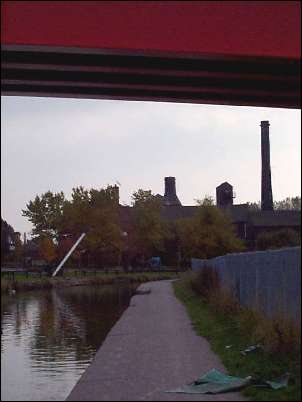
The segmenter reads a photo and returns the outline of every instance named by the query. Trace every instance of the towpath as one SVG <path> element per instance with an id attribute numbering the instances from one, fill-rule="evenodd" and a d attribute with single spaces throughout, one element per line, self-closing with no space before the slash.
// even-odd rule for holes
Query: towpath
<path id="1" fill-rule="evenodd" d="M 72 401 L 177 401 L 243 401 L 246 399 L 239 393 L 233 393 L 214 395 L 193 395 L 165 393 L 164 391 L 177 388 L 194 380 L 210 369 L 215 368 L 226 372 L 220 360 L 211 350 L 208 342 L 195 334 L 185 308 L 174 296 L 171 281 L 148 282 L 140 286 L 139 290 L 148 289 L 152 290 L 149 294 L 137 295 L 131 299 L 130 305 L 108 335 L 93 361 L 74 388 L 67 400 Z"/>

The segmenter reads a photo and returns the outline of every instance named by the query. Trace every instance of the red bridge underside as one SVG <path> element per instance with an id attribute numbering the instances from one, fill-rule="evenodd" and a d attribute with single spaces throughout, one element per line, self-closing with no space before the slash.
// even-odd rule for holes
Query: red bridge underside
<path id="1" fill-rule="evenodd" d="M 300 1 L 136 1 L 42 1 L 2 1 L 1 39 L 2 49 L 2 95 L 27 95 L 186 102 L 284 107 L 300 107 L 300 82 L 301 36 Z"/>

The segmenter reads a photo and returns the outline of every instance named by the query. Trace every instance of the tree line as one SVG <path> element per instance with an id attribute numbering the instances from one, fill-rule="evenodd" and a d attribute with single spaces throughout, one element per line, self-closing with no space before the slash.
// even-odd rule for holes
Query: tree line
<path id="1" fill-rule="evenodd" d="M 109 185 L 105 188 L 97 189 L 86 189 L 81 186 L 73 188 L 69 199 L 61 192 L 48 191 L 28 202 L 22 213 L 33 225 L 32 238 L 26 245 L 22 245 L 21 241 L 14 236 L 14 229 L 3 220 L 1 226 L 1 242 L 2 260 L 13 260 L 23 264 L 25 257 L 29 254 L 50 264 L 56 264 L 61 260 L 80 235 L 85 232 L 86 236 L 69 261 L 76 266 L 91 266 L 99 267 L 129 265 L 133 267 L 144 266 L 151 256 L 160 256 L 164 265 L 189 266 L 191 257 L 202 258 L 211 258 L 231 252 L 245 251 L 245 244 L 238 237 L 231 221 L 222 211 L 214 205 L 214 200 L 210 197 L 197 201 L 196 214 L 190 218 L 173 220 L 164 219 L 162 213 L 162 199 L 148 190 L 139 189 L 132 194 L 130 206 L 119 206 L 117 187 Z M 300 236 L 292 231 L 284 230 L 279 233 L 261 233 L 255 247 L 260 250 L 300 244 Z M 299 209 L 301 205 L 301 197 L 289 197 L 274 204 L 276 209 Z M 12 253 L 9 249 L 8 238 L 15 238 L 16 247 Z M 250 210 L 260 209 L 260 203 L 248 203 Z"/>
<path id="2" fill-rule="evenodd" d="M 173 221 L 168 221 L 162 218 L 162 201 L 149 190 L 139 189 L 132 194 L 131 206 L 120 206 L 116 194 L 116 186 L 109 186 L 99 190 L 80 187 L 73 188 L 70 199 L 66 198 L 63 192 L 55 193 L 48 191 L 28 203 L 22 213 L 33 225 L 32 236 L 35 243 L 39 245 L 40 254 L 47 262 L 54 262 L 63 256 L 73 241 L 85 231 L 86 235 L 79 248 L 72 258 L 74 263 L 102 267 L 109 265 L 123 265 L 126 258 L 132 266 L 144 266 L 151 256 L 160 256 L 165 265 L 184 265 L 188 264 L 190 257 L 211 258 L 229 252 L 244 250 L 244 244 L 237 236 L 230 220 L 219 209 L 215 207 L 212 199 L 208 197 L 198 202 L 197 212 L 192 218 Z M 70 236 L 70 244 L 65 240 Z"/>
<path id="3" fill-rule="evenodd" d="M 278 201 L 274 201 L 273 204 L 273 209 L 277 211 L 280 210 L 297 210 L 301 211 L 301 197 L 297 196 L 295 197 L 286 197 L 285 199 Z M 261 203 L 259 200 L 258 202 L 254 202 L 248 203 L 249 208 L 254 211 L 261 210 Z"/>

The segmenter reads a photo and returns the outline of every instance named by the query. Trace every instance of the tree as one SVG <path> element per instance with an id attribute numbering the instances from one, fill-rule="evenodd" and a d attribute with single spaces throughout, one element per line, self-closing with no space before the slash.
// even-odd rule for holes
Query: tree
<path id="1" fill-rule="evenodd" d="M 235 252 L 244 250 L 243 242 L 236 236 L 235 231 L 230 219 L 218 208 L 211 203 L 208 197 L 202 201 L 198 201 L 198 210 L 195 216 L 189 219 L 185 219 L 178 221 L 178 228 L 182 255 L 187 259 L 193 257 L 206 259 L 211 258 L 231 252 Z"/>
<path id="2" fill-rule="evenodd" d="M 62 209 L 61 219 L 57 223 L 57 230 L 61 233 L 72 233 L 75 237 L 79 237 L 81 233 L 88 231 L 89 227 L 89 221 L 91 206 L 91 202 L 90 195 L 89 191 L 80 186 L 72 189 L 71 200 L 65 200 Z"/>
<path id="3" fill-rule="evenodd" d="M 89 260 L 102 265 L 114 262 L 111 260 L 117 260 L 122 248 L 122 240 L 118 212 L 118 204 L 116 196 L 116 190 L 114 186 L 107 186 L 107 188 L 98 190 L 94 189 L 86 190 L 82 187 L 73 188 L 71 200 L 64 203 L 61 231 L 73 234 L 74 238 L 79 237 L 81 233 L 85 232 L 86 236 L 81 244 L 93 258 Z"/>
<path id="4" fill-rule="evenodd" d="M 23 259 L 24 251 L 24 246 L 20 238 L 20 233 L 14 231 L 13 227 L 11 226 L 5 221 L 1 217 L 1 262 L 4 263 L 9 261 L 21 264 Z"/>
<path id="5" fill-rule="evenodd" d="M 92 210 L 90 216 L 90 225 L 87 237 L 86 238 L 86 245 L 88 249 L 97 261 L 102 265 L 108 264 L 111 265 L 116 265 L 120 254 L 123 248 L 123 244 L 120 226 L 119 227 L 118 217 L 115 211 L 109 208 L 98 208 Z"/>
<path id="6" fill-rule="evenodd" d="M 260 211 L 261 209 L 261 202 L 259 201 L 257 202 L 248 202 L 247 204 L 248 208 L 252 211 Z"/>
<path id="7" fill-rule="evenodd" d="M 278 201 L 274 201 L 273 206 L 274 206 L 274 210 L 301 210 L 301 197 L 297 196 L 295 197 L 288 197 L 282 200 Z M 249 209 L 253 211 L 260 211 L 261 209 L 261 202 L 259 201 L 257 202 L 248 202 L 247 204 Z"/>
<path id="8" fill-rule="evenodd" d="M 24 256 L 24 246 L 21 240 L 20 236 L 20 232 L 14 232 L 13 241 L 13 250 L 11 254 L 12 260 L 16 263 L 21 264 Z"/>
<path id="9" fill-rule="evenodd" d="M 274 209 L 277 210 L 301 210 L 301 197 L 297 196 L 295 197 L 288 197 L 280 201 L 275 201 L 274 204 Z"/>
<path id="10" fill-rule="evenodd" d="M 256 250 L 279 249 L 285 247 L 290 247 L 299 246 L 301 243 L 301 238 L 299 233 L 294 230 L 290 229 L 283 229 L 275 231 L 261 233 L 257 236 L 256 243 Z"/>
<path id="11" fill-rule="evenodd" d="M 45 234 L 39 238 L 39 253 L 42 259 L 43 259 L 48 263 L 52 263 L 56 258 L 57 254 L 55 245 L 51 237 Z"/>
<path id="12" fill-rule="evenodd" d="M 215 205 L 214 200 L 214 198 L 208 195 L 207 195 L 202 199 L 197 199 L 196 201 L 197 205 L 202 206 L 213 206 Z"/>
<path id="13" fill-rule="evenodd" d="M 65 201 L 65 197 L 63 192 L 57 193 L 53 193 L 50 191 L 48 191 L 40 196 L 37 195 L 34 200 L 29 202 L 26 206 L 26 210 L 22 210 L 22 215 L 28 218 L 33 225 L 32 233 L 34 237 L 39 237 L 43 235 L 47 235 L 54 239 L 58 237 L 58 232 L 62 218 L 63 209 Z"/>
<path id="14" fill-rule="evenodd" d="M 95 263 L 99 262 L 102 263 L 106 258 L 117 259 L 122 247 L 122 243 L 121 232 L 119 223 L 117 195 L 115 186 L 107 186 L 107 188 L 98 190 L 94 189 L 87 190 L 81 186 L 72 189 L 71 200 L 66 200 L 63 192 L 54 194 L 49 191 L 29 202 L 23 213 L 33 224 L 33 235 L 42 242 L 46 248 L 50 245 L 49 241 L 59 241 L 61 234 L 70 234 L 73 242 L 85 231 L 86 235 L 81 245 L 87 249 Z M 59 243 L 58 251 L 61 255 L 62 248 Z"/>
<path id="15" fill-rule="evenodd" d="M 129 241 L 131 242 L 132 250 L 133 251 L 142 255 L 143 259 L 149 258 L 153 255 L 161 250 L 163 246 L 163 224 L 161 216 L 161 201 L 149 190 L 144 190 L 140 189 L 132 194 L 133 218 L 131 233 L 129 233 Z"/>
<path id="16" fill-rule="evenodd" d="M 1 260 L 6 258 L 9 255 L 10 251 L 10 243 L 13 241 L 14 237 L 14 230 L 12 226 L 11 226 L 4 220 L 3 220 L 1 216 Z"/>

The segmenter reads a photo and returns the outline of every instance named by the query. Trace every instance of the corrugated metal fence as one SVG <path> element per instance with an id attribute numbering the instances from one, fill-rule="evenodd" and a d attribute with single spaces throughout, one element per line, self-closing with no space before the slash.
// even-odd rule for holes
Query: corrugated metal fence
<path id="1" fill-rule="evenodd" d="M 254 252 L 231 254 L 226 255 L 207 260 L 195 259 L 190 260 L 193 271 L 197 271 L 207 267 L 211 267 L 216 270 L 219 276 L 222 287 L 231 291 L 237 297 L 241 304 L 257 309 L 271 318 L 282 316 L 287 319 L 291 319 L 297 322 L 301 322 L 301 247 L 293 247 L 284 249 Z"/>

